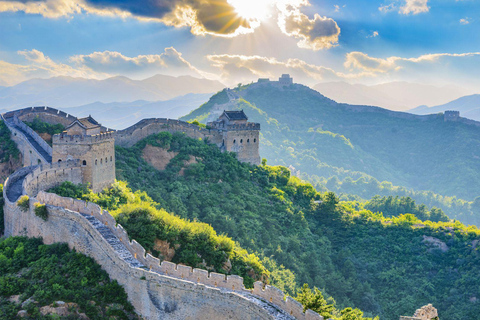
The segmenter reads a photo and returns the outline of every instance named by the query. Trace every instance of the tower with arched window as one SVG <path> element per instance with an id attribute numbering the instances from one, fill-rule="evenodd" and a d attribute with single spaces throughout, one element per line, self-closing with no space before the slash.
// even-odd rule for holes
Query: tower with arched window
<path id="1" fill-rule="evenodd" d="M 259 142 L 260 124 L 256 123 L 248 122 L 248 118 L 242 109 L 239 111 L 224 111 L 220 117 L 216 121 L 208 123 L 208 126 L 217 130 L 222 134 L 222 143 L 218 146 L 224 151 L 228 151 L 237 153 L 237 157 L 240 161 L 249 163 L 259 165 L 261 161 L 259 153 Z"/>
<path id="2" fill-rule="evenodd" d="M 99 123 L 89 116 L 85 118 L 75 119 L 71 124 L 67 126 L 65 131 L 60 134 L 54 135 L 52 139 L 52 162 L 58 162 L 72 160 L 79 160 L 82 168 L 83 183 L 88 183 L 94 192 L 99 192 L 104 188 L 110 186 L 115 180 L 115 162 L 114 135 L 113 131 L 107 132 Z"/>

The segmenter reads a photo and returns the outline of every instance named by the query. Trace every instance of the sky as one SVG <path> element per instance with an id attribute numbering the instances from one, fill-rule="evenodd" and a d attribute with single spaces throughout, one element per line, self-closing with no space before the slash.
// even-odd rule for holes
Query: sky
<path id="1" fill-rule="evenodd" d="M 437 85 L 457 85 L 479 91 L 480 81 L 480 0 L 197 0 L 32 0 L 0 1 L 0 86 L 10 86 L 29 79 L 66 76 L 102 79 L 114 76 L 126 76 L 133 79 L 142 79 L 158 74 L 177 76 L 186 75 L 218 80 L 229 86 L 254 81 L 260 77 L 277 78 L 283 73 L 290 73 L 296 82 L 312 86 L 319 82 L 341 81 L 371 85 L 393 81 L 404 81 Z"/>

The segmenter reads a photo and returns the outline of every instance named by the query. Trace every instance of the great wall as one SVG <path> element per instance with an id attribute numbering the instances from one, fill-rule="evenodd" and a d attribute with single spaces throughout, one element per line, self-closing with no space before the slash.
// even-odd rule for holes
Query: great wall
<path id="1" fill-rule="evenodd" d="M 87 141 L 90 146 L 114 138 L 117 145 L 129 146 L 149 135 L 163 131 L 178 131 L 195 138 L 208 138 L 222 149 L 239 153 L 239 160 L 255 163 L 259 161 L 253 149 L 258 153 L 258 138 L 259 124 L 227 124 L 223 130 L 218 122 L 218 129 L 204 129 L 182 121 L 165 119 L 146 119 L 126 130 L 82 137 L 68 134 L 62 134 L 54 138 L 53 150 L 48 144 L 44 144 L 39 136 L 22 122 L 31 121 L 36 117 L 48 123 L 61 123 L 66 127 L 79 119 L 55 109 L 43 107 L 24 109 L 3 114 L 2 118 L 12 133 L 12 139 L 16 142 L 23 157 L 25 167 L 18 170 L 7 179 L 3 190 L 5 221 L 5 236 L 15 236 L 42 237 L 45 243 L 66 242 L 70 247 L 91 257 L 114 279 L 124 287 L 132 304 L 139 315 L 148 319 L 285 319 L 319 320 L 324 318 L 310 310 L 303 312 L 303 306 L 277 288 L 255 281 L 253 289 L 245 289 L 241 276 L 225 275 L 159 260 L 151 255 L 135 240 L 131 240 L 126 232 L 109 213 L 95 204 L 70 198 L 65 198 L 45 191 L 66 181 L 77 183 L 85 182 L 86 173 L 91 166 L 114 165 L 114 159 L 106 157 L 104 149 L 88 149 L 96 157 L 87 159 L 71 159 L 61 153 L 63 147 L 55 143 L 62 139 L 77 142 Z M 45 204 L 48 211 L 48 219 L 44 220 L 34 214 L 35 203 Z M 29 197 L 29 209 L 24 211 L 16 203 L 23 194 Z M 253 147 L 245 151 L 237 147 L 241 144 Z M 232 129 L 233 135 L 229 134 L 227 127 Z M 102 127 L 102 132 L 108 132 L 107 128 Z"/>

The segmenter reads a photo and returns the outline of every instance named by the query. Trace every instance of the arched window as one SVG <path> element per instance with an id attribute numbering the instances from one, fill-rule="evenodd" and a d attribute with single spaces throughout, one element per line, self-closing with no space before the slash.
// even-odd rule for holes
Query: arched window
<path id="1" fill-rule="evenodd" d="M 254 140 L 254 144 L 256 141 L 256 137 Z"/>
<path id="2" fill-rule="evenodd" d="M 243 139 L 242 140 L 241 138 L 240 143 L 243 143 Z"/>
<path id="3" fill-rule="evenodd" d="M 110 157 L 110 161 L 114 161 L 111 159 L 113 159 L 111 155 Z"/>
<path id="4" fill-rule="evenodd" d="M 97 165 L 97 158 L 95 161 L 95 165 Z"/>
<path id="5" fill-rule="evenodd" d="M 100 164 L 103 164 L 103 159 L 101 159 L 100 162 Z"/>
<path id="6" fill-rule="evenodd" d="M 248 144 L 250 142 L 248 138 L 247 141 Z"/>
<path id="7" fill-rule="evenodd" d="M 62 160 L 60 159 L 58 159 L 59 164 Z"/>
<path id="8" fill-rule="evenodd" d="M 236 142 L 235 138 L 233 141 L 234 145 Z"/>
<path id="9" fill-rule="evenodd" d="M 108 158 L 106 157 L 105 159 L 105 163 L 107 163 L 108 162 Z"/>
<path id="10" fill-rule="evenodd" d="M 87 164 L 86 160 L 83 160 L 82 164 L 84 165 L 88 165 Z"/>

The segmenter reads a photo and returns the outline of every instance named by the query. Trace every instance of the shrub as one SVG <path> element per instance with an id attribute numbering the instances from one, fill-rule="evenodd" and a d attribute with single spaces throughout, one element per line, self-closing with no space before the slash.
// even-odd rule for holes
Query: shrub
<path id="1" fill-rule="evenodd" d="M 46 221 L 48 218 L 48 212 L 45 204 L 35 203 L 34 205 L 34 209 L 35 215 L 39 217 L 43 220 Z"/>
<path id="2" fill-rule="evenodd" d="M 18 207 L 24 212 L 27 212 L 29 209 L 29 197 L 26 195 L 24 195 L 20 197 L 20 198 L 17 202 Z"/>

